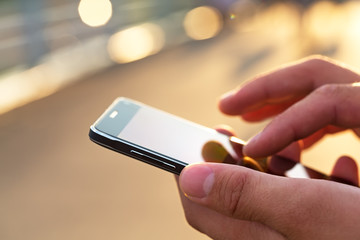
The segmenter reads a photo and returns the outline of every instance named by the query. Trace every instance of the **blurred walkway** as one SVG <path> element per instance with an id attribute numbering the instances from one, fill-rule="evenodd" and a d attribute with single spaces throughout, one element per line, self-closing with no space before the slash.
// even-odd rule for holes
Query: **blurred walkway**
<path id="1" fill-rule="evenodd" d="M 241 63 L 236 60 L 240 56 L 225 46 L 234 46 L 232 37 L 225 35 L 207 42 L 195 43 L 172 50 L 132 64 L 118 66 L 80 82 L 50 96 L 0 116 L 0 135 L 1 149 L 0 172 L 0 239 L 95 239 L 104 238 L 112 239 L 202 239 L 185 222 L 172 175 L 139 162 L 109 151 L 98 146 L 89 141 L 87 136 L 89 126 L 117 96 L 127 96 L 209 126 L 233 120 L 227 120 L 216 111 L 216 97 L 239 83 L 239 70 Z"/>
<path id="2" fill-rule="evenodd" d="M 246 124 L 235 118 L 229 118 L 220 114 L 217 110 L 216 101 L 218 96 L 236 86 L 241 82 L 260 72 L 299 58 L 309 53 L 325 51 L 328 55 L 350 63 L 355 63 L 352 53 L 359 52 L 352 40 L 341 39 L 331 45 L 316 51 L 304 46 L 298 37 L 298 32 L 280 28 L 266 31 L 244 32 L 238 34 L 234 31 L 226 30 L 217 38 L 205 41 L 189 43 L 131 64 L 118 65 L 71 85 L 52 95 L 7 113 L 0 116 L 0 239 L 35 239 L 157 239 L 208 239 L 190 228 L 184 220 L 173 175 L 102 148 L 90 142 L 87 135 L 89 126 L 117 96 L 130 97 L 210 127 L 224 122 L 234 127 L 241 138 L 247 139 L 261 128 L 264 124 Z M 327 147 L 327 157 L 320 153 L 322 158 L 328 158 L 331 163 L 336 157 L 336 149 Z M 350 148 L 358 151 L 359 145 L 348 136 L 344 136 Z M 319 153 L 309 153 L 308 157 L 319 158 Z"/>

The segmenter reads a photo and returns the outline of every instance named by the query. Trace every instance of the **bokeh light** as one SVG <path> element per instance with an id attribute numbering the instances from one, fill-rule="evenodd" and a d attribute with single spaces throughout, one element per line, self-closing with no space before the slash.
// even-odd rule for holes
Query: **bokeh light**
<path id="1" fill-rule="evenodd" d="M 197 40 L 202 40 L 211 38 L 217 35 L 221 30 L 223 26 L 223 21 L 220 12 L 216 9 L 212 7 L 208 6 L 202 6 L 191 10 L 186 15 L 184 21 L 184 27 L 187 34 L 190 38 Z"/>
<path id="2" fill-rule="evenodd" d="M 348 1 L 343 4 L 343 8 L 342 12 L 346 13 L 342 15 L 342 17 L 345 21 L 343 26 L 342 26 L 341 30 L 343 30 L 345 25 L 347 27 L 345 27 L 347 31 L 345 32 L 346 36 L 347 37 L 352 39 L 356 38 L 357 40 L 355 41 L 359 41 L 360 35 L 360 2 L 358 1 Z M 358 44 L 355 45 L 358 46 Z"/>
<path id="3" fill-rule="evenodd" d="M 297 36 L 300 24 L 300 14 L 298 6 L 294 3 L 285 1 L 283 2 L 277 2 L 263 8 L 259 8 L 259 6 L 252 2 L 248 1 L 239 1 L 230 6 L 229 11 L 229 18 L 232 29 L 239 33 L 250 32 L 256 32 L 265 34 L 278 39 L 277 41 L 286 41 L 289 39 Z M 235 17 L 231 16 L 235 15 Z"/>
<path id="4" fill-rule="evenodd" d="M 344 15 L 341 7 L 335 3 L 331 1 L 319 1 L 312 5 L 304 15 L 304 25 L 306 28 L 307 34 L 311 35 L 314 40 L 323 42 L 321 44 L 331 44 L 338 39 L 339 35 L 343 28 L 348 24 Z"/>
<path id="5" fill-rule="evenodd" d="M 108 46 L 108 53 L 112 60 L 118 63 L 126 63 L 135 61 L 141 59 L 158 52 L 163 48 L 165 41 L 165 36 L 164 32 L 160 26 L 153 23 L 146 23 L 141 25 L 136 26 L 125 29 L 115 34 L 109 39 Z"/>
<path id="6" fill-rule="evenodd" d="M 299 21 L 300 17 L 299 16 L 299 12 L 297 6 L 290 2 L 288 3 L 277 3 L 267 8 L 265 12 L 261 16 L 257 16 L 257 26 L 260 28 L 265 28 L 267 32 L 273 36 L 278 38 L 279 41 L 292 38 L 292 37 L 297 36 L 298 32 L 298 28 L 300 24 Z"/>
<path id="7" fill-rule="evenodd" d="M 81 0 L 78 7 L 78 11 L 81 19 L 84 23 L 92 27 L 96 27 L 104 25 L 109 21 L 112 15 L 112 5 L 110 1 L 108 0 Z"/>

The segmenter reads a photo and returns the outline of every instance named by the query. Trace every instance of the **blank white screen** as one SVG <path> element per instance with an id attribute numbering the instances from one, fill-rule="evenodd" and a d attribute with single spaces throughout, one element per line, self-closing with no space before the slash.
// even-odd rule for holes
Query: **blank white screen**
<path id="1" fill-rule="evenodd" d="M 142 106 L 120 133 L 118 137 L 146 148 L 189 164 L 203 161 L 201 153 L 203 145 L 209 141 L 216 141 L 222 144 L 227 149 L 230 154 L 234 155 L 233 151 L 230 144 L 228 136 L 221 134 L 214 130 L 188 121 L 159 110 L 146 106 Z"/>

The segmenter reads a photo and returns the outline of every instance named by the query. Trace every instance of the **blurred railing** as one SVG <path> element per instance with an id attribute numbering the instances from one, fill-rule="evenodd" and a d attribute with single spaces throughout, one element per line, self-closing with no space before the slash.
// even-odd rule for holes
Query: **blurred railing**
<path id="1" fill-rule="evenodd" d="M 195 5 L 190 1 L 169 1 L 165 0 L 141 1 L 133 1 L 119 0 L 115 1 L 103 0 L 85 0 L 73 2 L 66 0 L 34 0 L 30 1 L 24 0 L 19 0 L 15 2 L 0 0 L 0 8 L 4 6 L 11 6 L 5 15 L 0 15 L 0 64 L 0 114 L 39 98 L 46 96 L 73 81 L 78 80 L 88 75 L 101 70 L 117 62 L 111 55 L 116 56 L 109 51 L 109 39 L 118 32 L 141 32 L 146 35 L 141 35 L 139 45 L 148 45 L 148 38 L 160 33 L 166 40 L 160 49 L 147 49 L 137 48 L 148 51 L 139 56 L 129 59 L 131 61 L 154 54 L 164 48 L 182 43 L 188 40 L 182 26 L 182 22 L 185 15 Z M 98 27 L 93 27 L 82 18 L 80 6 L 81 2 L 110 4 L 111 11 L 110 20 Z M 110 50 L 116 53 L 119 49 L 119 45 L 123 37 L 115 39 Z M 92 14 L 95 18 L 101 13 L 101 6 Z M 127 29 L 137 25 L 135 31 L 124 31 Z M 125 35 L 125 39 L 128 43 L 133 36 Z M 89 13 L 94 10 L 89 7 Z M 155 28 L 159 31 L 152 32 Z M 195 4 L 201 4 L 200 0 Z M 127 49 L 123 45 L 121 49 Z"/>
<path id="2" fill-rule="evenodd" d="M 250 33 L 255 34 L 259 33 L 274 40 L 278 44 L 292 44 L 300 56 L 302 54 L 326 53 L 337 54 L 338 59 L 351 59 L 348 55 L 359 56 L 357 44 L 360 38 L 359 27 L 359 19 L 360 5 L 359 1 L 317 1 L 312 4 L 310 0 L 297 1 L 221 0 L 178 1 L 158 0 L 112 0 L 110 19 L 98 27 L 93 27 L 81 17 L 80 3 L 87 1 L 93 3 L 105 2 L 109 4 L 110 0 L 83 0 L 74 2 L 69 0 L 19 0 L 15 1 L 0 0 L 0 114 L 33 100 L 50 94 L 68 83 L 117 63 L 128 63 L 154 54 L 164 49 L 181 44 L 191 40 L 203 40 L 216 36 L 225 26 L 236 34 Z M 103 8 L 99 7 L 92 15 L 97 17 Z M 253 54 L 252 43 L 249 43 L 249 55 Z M 348 63 L 355 62 L 356 58 Z M 268 42 L 260 39 L 264 43 Z"/>
<path id="3" fill-rule="evenodd" d="M 110 35 L 120 28 L 140 22 L 163 17 L 173 12 L 183 9 L 189 9 L 193 5 L 188 1 L 183 1 L 175 2 L 163 0 L 149 1 L 111 1 L 113 10 L 112 17 L 106 25 L 96 28 L 90 27 L 83 23 L 79 15 L 78 10 L 79 2 L 57 1 L 52 1 L 53 5 L 41 0 L 19 0 L 14 12 L 5 16 L 0 17 L 0 55 L 3 56 L 0 60 L 0 72 L 4 70 L 18 65 L 33 66 L 37 65 L 41 59 L 50 53 L 62 48 L 77 44 L 102 34 Z M 2 2 L 1 5 L 11 4 L 15 4 L 10 2 Z"/>

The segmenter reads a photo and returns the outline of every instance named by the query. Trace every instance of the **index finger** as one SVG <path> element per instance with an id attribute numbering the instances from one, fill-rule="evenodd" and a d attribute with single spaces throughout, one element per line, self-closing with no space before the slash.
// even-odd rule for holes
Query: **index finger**
<path id="1" fill-rule="evenodd" d="M 244 154 L 253 157 L 263 157 L 275 154 L 293 142 L 307 137 L 321 129 L 329 125 L 333 125 L 346 128 L 354 128 L 360 126 L 360 85 L 342 85 L 335 84 L 324 86 L 297 103 L 278 116 L 259 134 L 245 145 L 244 150 Z"/>

